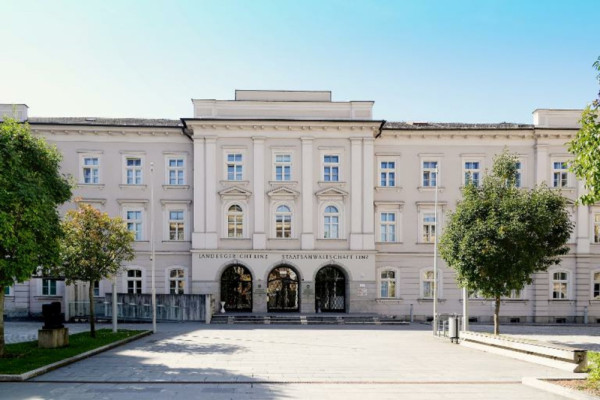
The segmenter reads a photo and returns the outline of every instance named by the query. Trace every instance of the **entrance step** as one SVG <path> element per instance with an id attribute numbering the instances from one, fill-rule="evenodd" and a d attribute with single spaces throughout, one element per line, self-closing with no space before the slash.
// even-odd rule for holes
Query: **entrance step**
<path id="1" fill-rule="evenodd" d="M 217 314 L 212 317 L 211 324 L 242 324 L 246 325 L 250 324 L 255 325 L 407 325 L 410 323 L 396 319 L 383 317 L 376 315 L 355 315 L 351 314 L 343 315 L 325 315 L 321 314 L 301 315 L 297 314 L 293 315 L 280 315 L 272 314 L 268 315 L 260 314 L 235 314 L 231 315 Z"/>

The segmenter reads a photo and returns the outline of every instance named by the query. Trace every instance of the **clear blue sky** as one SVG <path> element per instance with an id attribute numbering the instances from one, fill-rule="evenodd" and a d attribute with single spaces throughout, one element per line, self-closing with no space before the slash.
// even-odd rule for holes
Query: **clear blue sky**
<path id="1" fill-rule="evenodd" d="M 49 1 L 1 0 L 0 103 L 28 103 L 31 116 L 83 116 L 169 118 L 192 116 L 191 98 L 232 99 L 235 89 L 332 90 L 334 100 L 375 100 L 374 117 L 394 121 L 494 122 L 531 122 L 531 112 L 536 108 L 581 108 L 594 99 L 599 89 L 591 65 L 600 54 L 598 36 L 600 3 L 596 0 L 443 1 L 263 0 L 167 1 Z"/>

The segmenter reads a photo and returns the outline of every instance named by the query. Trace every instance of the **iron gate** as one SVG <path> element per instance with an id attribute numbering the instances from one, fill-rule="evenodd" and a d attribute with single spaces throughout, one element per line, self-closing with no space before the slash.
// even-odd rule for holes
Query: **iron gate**
<path id="1" fill-rule="evenodd" d="M 344 273 L 338 268 L 334 266 L 325 266 L 317 273 L 315 281 L 315 308 L 316 312 L 345 312 L 345 297 L 346 285 Z"/>
<path id="2" fill-rule="evenodd" d="M 252 312 L 252 277 L 248 269 L 241 265 L 232 265 L 225 270 L 221 277 L 221 301 L 225 302 L 224 306 L 226 311 L 241 312 Z"/>
<path id="3" fill-rule="evenodd" d="M 269 275 L 267 292 L 268 300 L 267 304 L 269 312 L 295 312 L 299 311 L 299 285 L 297 273 L 290 267 L 283 266 L 273 269 Z"/>

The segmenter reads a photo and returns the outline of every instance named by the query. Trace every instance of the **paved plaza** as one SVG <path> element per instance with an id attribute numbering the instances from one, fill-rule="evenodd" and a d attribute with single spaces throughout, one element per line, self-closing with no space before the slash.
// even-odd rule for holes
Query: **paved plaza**
<path id="1" fill-rule="evenodd" d="M 29 382 L 0 384 L 0 399 L 137 399 L 143 397 L 150 399 L 376 399 L 558 399 L 563 398 L 522 385 L 521 380 L 524 376 L 547 377 L 562 377 L 570 375 L 559 370 L 459 346 L 433 337 L 428 326 L 417 324 L 406 326 L 214 326 L 191 323 L 176 324 L 158 324 L 159 332 L 137 341 L 40 376 Z M 28 323 L 8 323 L 6 337 L 14 337 L 19 329 L 23 335 Z M 600 342 L 595 330 L 584 331 L 580 341 Z M 568 337 L 576 336 L 572 327 Z M 134 325 L 140 328 L 148 325 Z"/>

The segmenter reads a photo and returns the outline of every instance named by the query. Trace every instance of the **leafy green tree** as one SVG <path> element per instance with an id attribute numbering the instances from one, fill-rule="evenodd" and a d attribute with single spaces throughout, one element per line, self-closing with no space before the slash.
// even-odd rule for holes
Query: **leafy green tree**
<path id="1" fill-rule="evenodd" d="M 66 177 L 60 174 L 61 155 L 54 147 L 50 147 L 43 139 L 32 137 L 28 124 L 22 124 L 12 119 L 8 119 L 0 124 L 0 357 L 4 355 L 4 310 L 5 288 L 29 279 L 39 267 L 44 268 L 54 266 L 59 260 L 59 239 L 61 235 L 60 222 L 57 206 L 67 201 L 71 196 L 71 187 Z"/>
<path id="2" fill-rule="evenodd" d="M 569 218 L 564 197 L 543 185 L 527 190 L 516 187 L 517 171 L 517 157 L 505 151 L 494 159 L 493 171 L 484 178 L 480 188 L 470 184 L 463 189 L 463 198 L 449 217 L 449 221 L 440 240 L 440 254 L 449 266 L 455 270 L 459 285 L 480 293 L 485 297 L 495 299 L 494 322 L 494 334 L 499 334 L 500 299 L 532 282 L 531 274 L 547 270 L 549 266 L 560 263 L 560 256 L 567 254 L 569 249 L 566 244 L 573 228 Z"/>
<path id="3" fill-rule="evenodd" d="M 77 281 L 87 282 L 89 286 L 90 331 L 92 337 L 96 337 L 95 330 L 94 296 L 93 291 L 95 282 L 111 277 L 118 273 L 124 261 L 128 261 L 134 259 L 134 253 L 132 245 L 134 238 L 133 233 L 129 231 L 121 218 L 110 218 L 107 213 L 103 213 L 89 205 L 80 204 L 78 208 L 68 211 L 62 224 L 64 235 L 61 246 L 62 263 L 56 268 L 55 273 L 64 276 L 67 284 Z"/>
<path id="4" fill-rule="evenodd" d="M 577 177 L 584 182 L 587 193 L 582 195 L 578 200 L 583 204 L 590 205 L 600 201 L 600 123 L 599 119 L 600 105 L 600 91 L 599 98 L 585 108 L 582 114 L 580 122 L 581 126 L 575 137 L 568 145 L 568 150 L 575 155 L 570 167 Z M 600 84 L 600 56 L 593 66 L 599 73 L 597 77 Z"/>

